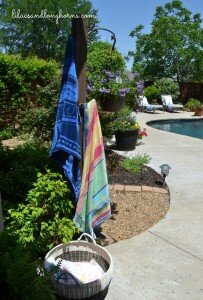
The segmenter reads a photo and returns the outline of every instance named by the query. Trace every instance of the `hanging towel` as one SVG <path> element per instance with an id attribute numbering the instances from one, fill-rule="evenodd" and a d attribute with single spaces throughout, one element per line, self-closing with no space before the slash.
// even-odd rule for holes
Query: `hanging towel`
<path id="1" fill-rule="evenodd" d="M 97 108 L 95 99 L 88 103 L 87 109 L 88 115 L 88 119 L 84 118 L 85 123 L 89 122 L 88 123 L 88 132 L 86 141 L 86 145 L 82 178 L 82 182 L 80 194 L 76 209 L 76 212 L 74 217 L 74 221 L 77 226 L 85 232 L 90 234 L 94 237 L 93 227 L 94 228 L 98 226 L 108 218 L 109 218 L 111 214 L 110 205 L 110 200 L 108 186 L 104 148 L 102 134 L 99 119 Z"/>
<path id="2" fill-rule="evenodd" d="M 78 99 L 78 87 L 75 63 L 75 42 L 71 34 L 68 39 L 68 43 L 66 48 L 63 71 L 61 87 L 58 105 L 53 139 L 51 148 L 50 153 L 51 157 L 57 161 L 60 164 L 64 171 L 64 173 L 68 180 L 72 188 L 74 197 L 76 203 L 79 196 L 81 183 L 81 178 L 79 164 L 81 157 L 80 139 L 79 124 L 79 108 L 77 103 Z"/>

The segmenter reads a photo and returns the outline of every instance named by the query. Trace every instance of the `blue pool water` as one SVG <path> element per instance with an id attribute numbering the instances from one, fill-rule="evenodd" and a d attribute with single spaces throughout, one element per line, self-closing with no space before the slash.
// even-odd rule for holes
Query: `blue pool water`
<path id="1" fill-rule="evenodd" d="M 191 120 L 185 119 L 173 119 L 171 120 L 167 120 L 151 121 L 146 124 L 150 126 L 157 129 L 175 133 L 179 134 L 193 137 L 201 139 L 203 139 L 203 119 L 195 119 Z"/>

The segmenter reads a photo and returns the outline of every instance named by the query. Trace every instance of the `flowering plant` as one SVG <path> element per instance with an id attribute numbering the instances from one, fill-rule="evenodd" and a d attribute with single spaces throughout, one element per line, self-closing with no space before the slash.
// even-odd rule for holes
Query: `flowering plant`
<path id="1" fill-rule="evenodd" d="M 120 131 L 133 130 L 140 130 L 140 126 L 137 121 L 136 121 L 134 117 L 131 116 L 131 112 L 129 108 L 128 107 L 124 107 L 117 113 L 116 118 L 114 121 L 113 128 L 114 126 L 114 132 L 120 130 Z"/>
<path id="2" fill-rule="evenodd" d="M 118 75 L 120 74 L 113 73 L 107 70 L 104 70 L 100 80 L 94 83 L 94 85 L 93 85 L 89 82 L 88 81 L 87 91 L 92 94 L 90 95 L 92 96 L 99 100 L 101 99 L 101 100 L 105 98 L 111 100 L 111 99 L 116 100 L 118 100 L 125 97 L 130 91 L 130 90 L 127 86 L 126 88 L 126 83 L 122 81 L 124 81 L 124 79 L 120 80 L 121 79 Z M 119 80 L 116 79 L 119 78 Z"/>
<path id="3" fill-rule="evenodd" d="M 138 134 L 138 139 L 142 139 L 145 135 L 147 138 L 148 135 L 146 129 L 146 128 L 141 129 L 140 127 Z"/>

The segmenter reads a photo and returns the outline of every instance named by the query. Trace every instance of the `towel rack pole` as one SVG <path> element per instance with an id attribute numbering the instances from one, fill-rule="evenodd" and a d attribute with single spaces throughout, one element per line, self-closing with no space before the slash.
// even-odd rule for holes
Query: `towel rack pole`
<path id="1" fill-rule="evenodd" d="M 81 14 L 76 14 L 75 18 L 72 19 L 72 34 L 76 42 L 76 56 L 75 60 L 76 64 L 76 69 L 78 81 L 78 100 L 79 104 L 85 103 L 86 101 L 86 80 L 87 58 L 87 40 L 88 24 L 88 20 L 87 18 L 83 18 L 82 19 Z M 80 166 L 81 174 L 82 174 L 84 163 L 84 152 L 85 154 L 84 147 L 83 133 L 84 129 L 84 120 L 82 116 L 81 128 L 80 132 L 81 132 L 80 138 L 81 150 L 81 159 Z"/>
<path id="2" fill-rule="evenodd" d="M 80 14 L 76 14 L 75 18 L 72 19 L 72 34 L 75 39 L 76 43 L 76 67 L 77 75 L 78 79 L 79 103 L 85 103 L 86 101 L 86 78 L 87 58 L 87 40 L 88 22 L 87 18 L 82 18 Z"/>

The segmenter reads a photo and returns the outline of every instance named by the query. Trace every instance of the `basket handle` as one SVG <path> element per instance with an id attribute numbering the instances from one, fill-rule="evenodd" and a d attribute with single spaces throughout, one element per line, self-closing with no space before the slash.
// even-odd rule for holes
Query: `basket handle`
<path id="1" fill-rule="evenodd" d="M 78 239 L 77 241 L 80 241 L 84 236 L 86 241 L 87 241 L 86 238 L 87 236 L 91 241 L 92 243 L 96 244 L 96 242 L 92 236 L 86 233 L 83 233 Z"/>

